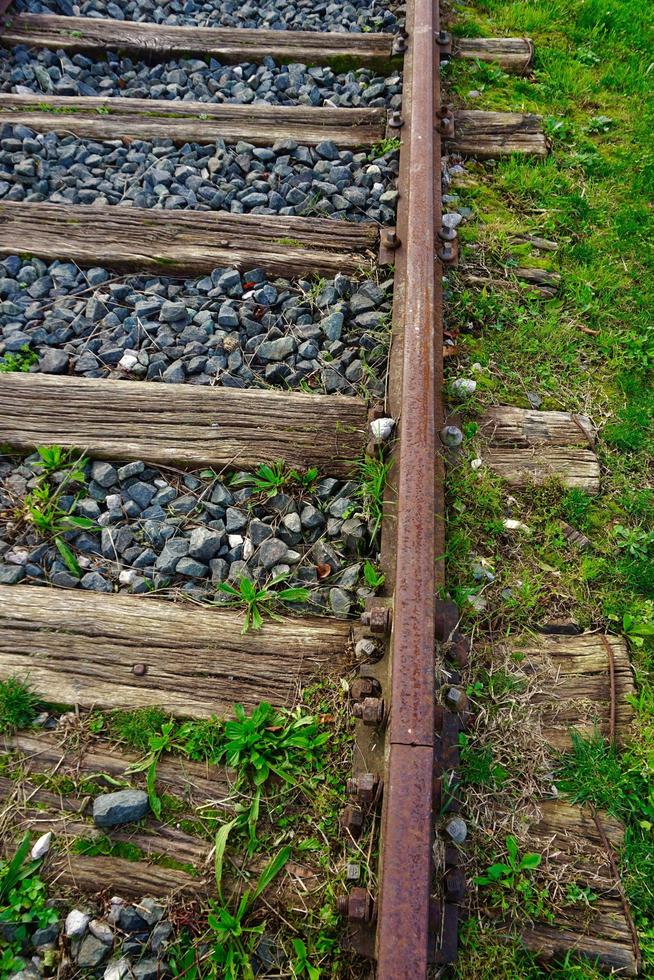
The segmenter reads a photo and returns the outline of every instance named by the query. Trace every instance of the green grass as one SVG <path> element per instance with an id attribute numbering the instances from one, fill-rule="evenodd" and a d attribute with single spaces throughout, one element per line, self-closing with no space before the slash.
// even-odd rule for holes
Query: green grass
<path id="1" fill-rule="evenodd" d="M 621 633 L 628 639 L 638 682 L 635 731 L 621 755 L 600 739 L 577 741 L 558 772 L 560 791 L 576 800 L 587 800 L 621 818 L 627 826 L 622 871 L 639 930 L 646 972 L 654 970 L 654 851 L 652 847 L 654 751 L 654 491 L 651 462 L 654 451 L 654 163 L 652 73 L 654 42 L 650 3 L 645 0 L 482 0 L 456 14 L 452 30 L 464 36 L 530 36 L 536 45 L 533 78 L 510 77 L 495 66 L 453 60 L 448 70 L 450 90 L 470 108 L 532 112 L 542 115 L 553 153 L 542 162 L 514 157 L 490 165 L 470 164 L 468 176 L 450 189 L 473 214 L 460 230 L 463 262 L 482 262 L 495 277 L 510 280 L 515 266 L 536 266 L 560 273 L 562 281 L 554 299 L 545 299 L 516 287 L 488 290 L 470 287 L 452 274 L 446 301 L 447 326 L 455 336 L 459 357 L 448 362 L 453 375 L 477 380 L 475 395 L 458 403 L 468 436 L 460 462 L 448 472 L 448 582 L 470 628 L 504 637 L 552 617 L 575 619 L 581 626 Z M 501 403 L 527 407 L 530 390 L 539 393 L 545 409 L 587 412 L 598 430 L 597 452 L 601 468 L 601 492 L 596 498 L 555 484 L 510 494 L 490 472 L 470 466 L 481 450 L 473 422 L 486 405 Z M 516 944 L 501 947 L 485 923 L 464 933 L 459 978 L 543 976 Z M 494 755 L 471 744 L 463 747 L 464 772 L 472 785 L 489 785 L 493 778 Z M 576 551 L 564 537 L 563 521 L 590 539 L 588 551 Z M 593 968 L 567 963 L 547 975 L 569 977 L 597 976 Z M 507 534 L 502 522 L 509 516 L 529 526 L 531 534 Z M 555 240 L 557 251 L 538 250 L 520 235 Z"/>
<path id="2" fill-rule="evenodd" d="M 36 716 L 39 703 L 39 698 L 33 691 L 28 682 L 16 677 L 10 677 L 4 681 L 0 681 L 0 733 L 9 733 L 29 727 Z"/>

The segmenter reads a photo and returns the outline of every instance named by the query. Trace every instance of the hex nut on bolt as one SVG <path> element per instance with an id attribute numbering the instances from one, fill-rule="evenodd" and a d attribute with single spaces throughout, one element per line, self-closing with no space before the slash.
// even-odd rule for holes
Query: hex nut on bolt
<path id="1" fill-rule="evenodd" d="M 374 697 L 366 697 L 361 701 L 354 704 L 352 709 L 354 716 L 362 720 L 364 724 L 372 726 L 381 724 L 385 717 L 385 705 L 383 699 Z"/>
<path id="2" fill-rule="evenodd" d="M 376 800 L 381 781 L 377 775 L 373 773 L 362 773 L 355 777 L 348 779 L 346 786 L 348 795 L 355 797 L 360 804 L 372 804 Z"/>
<path id="3" fill-rule="evenodd" d="M 369 629 L 372 634 L 385 634 L 390 631 L 391 621 L 391 612 L 389 607 L 383 606 L 377 606 L 363 612 L 360 618 L 361 624 Z"/>
<path id="4" fill-rule="evenodd" d="M 381 692 L 381 684 L 374 678 L 358 678 L 352 682 L 350 689 L 350 696 L 353 701 L 358 702 L 362 701 L 367 698 L 374 697 L 378 697 Z"/>
<path id="5" fill-rule="evenodd" d="M 344 807 L 341 816 L 341 826 L 344 831 L 350 834 L 352 838 L 356 839 L 360 836 L 363 826 L 364 818 L 363 813 L 360 808 L 354 805 L 348 805 Z"/>
<path id="6" fill-rule="evenodd" d="M 374 902 L 366 889 L 360 888 L 353 888 L 348 895 L 339 897 L 337 904 L 337 909 L 340 915 L 346 916 L 350 922 L 368 923 L 373 921 L 375 911 Z"/>

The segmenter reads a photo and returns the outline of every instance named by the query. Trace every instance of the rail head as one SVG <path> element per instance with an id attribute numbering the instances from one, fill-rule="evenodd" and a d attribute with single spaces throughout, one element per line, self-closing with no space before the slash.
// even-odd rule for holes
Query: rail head
<path id="1" fill-rule="evenodd" d="M 435 727 L 434 652 L 437 537 L 436 524 L 443 510 L 442 480 L 438 479 L 437 436 L 440 424 L 442 300 L 440 267 L 435 260 L 436 230 L 440 221 L 440 140 L 434 124 L 439 103 L 438 5 L 431 0 L 409 0 L 407 7 L 407 47 L 404 78 L 404 119 L 400 195 L 405 203 L 405 225 L 396 275 L 402 298 L 402 391 L 399 410 L 398 488 L 394 601 L 390 667 L 391 707 L 388 734 L 377 935 L 378 980 L 418 980 L 427 976 L 432 874 L 433 815 L 432 810 Z"/>

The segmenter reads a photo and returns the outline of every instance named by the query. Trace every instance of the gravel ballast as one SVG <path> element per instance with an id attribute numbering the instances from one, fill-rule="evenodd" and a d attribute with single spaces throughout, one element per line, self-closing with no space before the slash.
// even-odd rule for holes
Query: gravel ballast
<path id="1" fill-rule="evenodd" d="M 383 378 L 390 325 L 390 281 L 379 284 L 371 280 L 357 282 L 340 275 L 329 281 L 268 280 L 262 270 L 217 269 L 202 279 L 176 279 L 143 275 L 119 276 L 99 267 L 81 271 L 75 264 L 9 257 L 0 263 L 0 370 L 10 365 L 43 373 L 238 387 L 308 388 L 319 392 L 357 394 L 363 382 L 370 393 L 383 398 Z"/>
<path id="2" fill-rule="evenodd" d="M 0 128 L 0 200 L 64 204 L 109 205 L 140 208 L 209 210 L 267 215 L 308 216 L 394 224 L 397 192 L 392 186 L 399 168 L 397 150 L 385 153 L 341 151 L 329 140 L 312 147 L 299 145 L 293 140 L 280 140 L 267 149 L 243 142 L 228 146 L 221 140 L 209 145 L 187 144 L 177 148 L 169 139 L 152 142 L 138 140 L 97 142 L 53 133 L 39 134 L 25 126 L 8 124 Z"/>
<path id="3" fill-rule="evenodd" d="M 278 574 L 287 576 L 288 583 L 310 589 L 307 607 L 347 616 L 371 591 L 364 586 L 363 561 L 371 556 L 370 534 L 361 507 L 358 482 L 316 478 L 308 490 L 292 481 L 271 495 L 242 485 L 248 474 L 237 474 L 233 483 L 206 470 L 185 474 L 148 467 L 141 460 L 125 464 L 96 461 L 83 462 L 84 481 L 71 478 L 63 468 L 45 477 L 38 453 L 23 460 L 0 459 L 0 583 L 46 585 L 102 592 L 151 593 L 178 598 L 185 594 L 199 600 L 225 600 L 224 594 L 215 590 L 219 583 L 248 577 L 262 585 Z M 59 510 L 84 521 L 85 529 L 58 532 L 78 562 L 78 570 L 72 570 L 53 541 L 54 534 L 35 533 L 24 499 L 46 479 L 49 486 L 59 489 L 55 500 Z"/>
<path id="4" fill-rule="evenodd" d="M 78 3 L 67 0 L 15 0 L 14 7 L 21 12 L 93 17 L 155 23 L 163 25 L 189 25 L 288 30 L 358 32 L 369 31 L 395 31 L 403 18 L 403 8 L 390 4 L 381 4 L 375 0 L 349 0 L 345 4 L 333 2 L 316 3 L 312 0 L 250 0 L 244 3 L 230 0 L 217 4 L 211 0 L 170 0 L 162 4 L 153 0 L 132 0 L 119 4 L 113 0 L 82 0 Z"/>
<path id="5" fill-rule="evenodd" d="M 401 103 L 402 76 L 397 72 L 385 77 L 365 68 L 339 73 L 327 67 L 308 67 L 300 62 L 282 66 L 269 57 L 259 64 L 222 65 L 218 60 L 182 59 L 152 64 L 108 52 L 105 58 L 93 59 L 81 54 L 69 55 L 63 51 L 37 50 L 22 45 L 0 52 L 0 91 L 39 95 L 129 97 L 158 100 L 173 100 L 247 104 L 259 102 L 288 106 L 380 107 L 399 108 Z"/>

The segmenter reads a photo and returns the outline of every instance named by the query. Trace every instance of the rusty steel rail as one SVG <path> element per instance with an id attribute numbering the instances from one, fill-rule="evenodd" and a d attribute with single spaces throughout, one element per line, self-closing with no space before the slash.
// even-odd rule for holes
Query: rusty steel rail
<path id="1" fill-rule="evenodd" d="M 435 595 L 442 582 L 443 526 L 443 479 L 437 439 L 442 422 L 442 272 L 436 254 L 441 217 L 440 136 L 436 122 L 440 109 L 438 0 L 409 0 L 407 7 L 407 35 L 404 74 L 404 121 L 399 189 L 402 214 L 395 286 L 400 306 L 402 344 L 397 471 L 396 549 L 390 671 L 390 713 L 388 727 L 376 941 L 379 980 L 420 980 L 427 975 L 431 921 L 434 757 L 435 743 Z"/>

